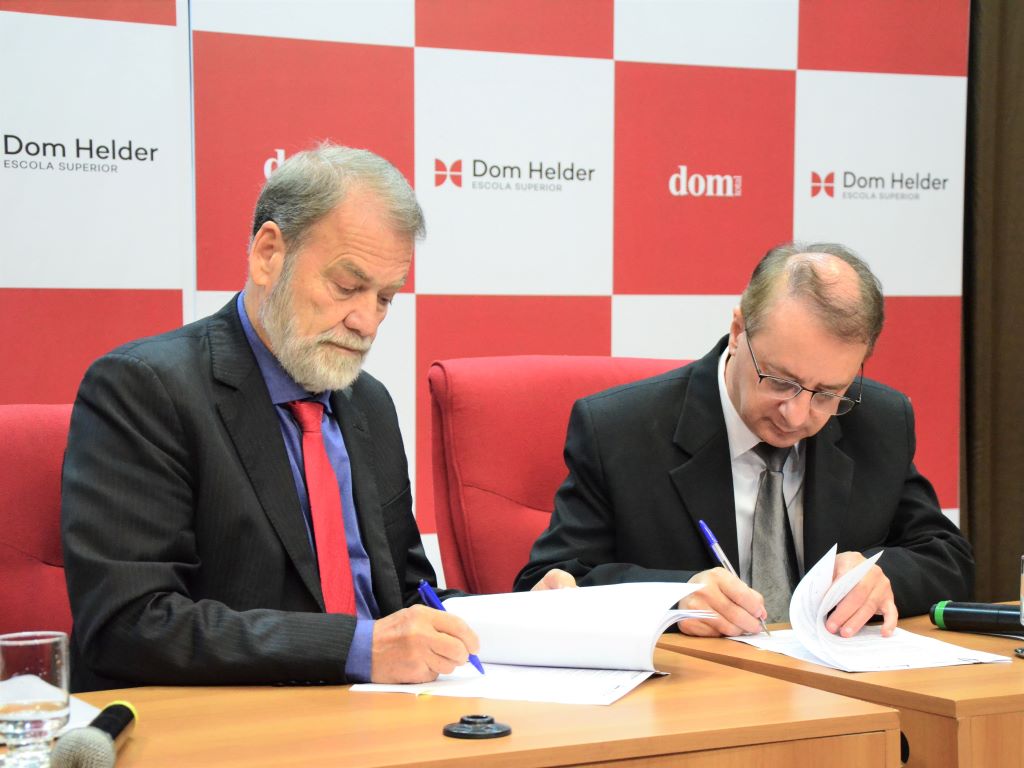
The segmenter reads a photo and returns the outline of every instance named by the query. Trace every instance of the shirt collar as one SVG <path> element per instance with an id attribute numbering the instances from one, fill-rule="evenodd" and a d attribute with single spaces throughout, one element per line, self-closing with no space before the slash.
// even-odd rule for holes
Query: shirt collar
<path id="1" fill-rule="evenodd" d="M 259 369 L 268 389 L 271 400 L 275 405 L 281 405 L 298 400 L 316 400 L 324 405 L 326 412 L 331 413 L 329 392 L 314 394 L 309 392 L 295 381 L 266 346 L 256 332 L 247 314 L 244 304 L 245 290 L 238 295 L 236 305 L 237 311 L 247 340 L 256 358 Z"/>

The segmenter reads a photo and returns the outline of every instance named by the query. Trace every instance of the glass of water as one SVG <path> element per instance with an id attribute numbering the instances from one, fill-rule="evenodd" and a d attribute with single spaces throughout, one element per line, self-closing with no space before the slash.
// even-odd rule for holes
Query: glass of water
<path id="1" fill-rule="evenodd" d="M 0 635 L 0 739 L 6 741 L 8 752 L 3 761 L 4 768 L 44 768 L 50 765 L 50 747 L 55 734 L 67 723 L 69 714 L 67 636 L 64 632 L 22 632 Z"/>

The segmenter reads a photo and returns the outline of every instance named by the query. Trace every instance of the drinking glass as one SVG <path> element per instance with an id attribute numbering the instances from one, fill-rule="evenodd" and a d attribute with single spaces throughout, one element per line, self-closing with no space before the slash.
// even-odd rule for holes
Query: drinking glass
<path id="1" fill-rule="evenodd" d="M 52 740 L 57 731 L 67 723 L 69 712 L 67 647 L 67 635 L 62 632 L 22 632 L 0 635 L 0 737 L 6 741 L 8 750 L 3 762 L 4 768 L 45 768 L 50 765 L 50 749 Z"/>

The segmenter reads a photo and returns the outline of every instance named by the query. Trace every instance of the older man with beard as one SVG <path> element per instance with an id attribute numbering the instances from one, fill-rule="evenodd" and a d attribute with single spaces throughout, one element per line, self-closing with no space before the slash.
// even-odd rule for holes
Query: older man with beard
<path id="1" fill-rule="evenodd" d="M 327 145 L 290 157 L 267 181 L 256 205 L 245 290 L 214 315 L 166 334 L 129 343 L 95 361 L 86 374 L 75 402 L 64 467 L 62 513 L 65 565 L 73 615 L 72 688 L 78 691 L 146 684 L 340 683 L 354 681 L 417 682 L 451 671 L 479 649 L 476 635 L 459 618 L 418 604 L 417 584 L 435 579 L 415 524 L 406 458 L 392 400 L 383 386 L 360 368 L 391 303 L 407 278 L 415 240 L 424 234 L 423 214 L 407 181 L 387 161 L 367 151 Z M 572 585 L 567 573 L 553 572 L 540 587 Z"/>

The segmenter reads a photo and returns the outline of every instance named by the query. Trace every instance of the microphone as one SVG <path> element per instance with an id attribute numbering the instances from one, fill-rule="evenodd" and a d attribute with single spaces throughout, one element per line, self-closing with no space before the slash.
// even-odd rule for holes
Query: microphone
<path id="1" fill-rule="evenodd" d="M 133 730 L 137 714 L 133 705 L 125 701 L 117 701 L 106 706 L 91 722 L 89 726 L 70 730 L 63 736 L 59 738 L 51 754 L 51 768 L 114 768 L 117 751 Z"/>
<path id="2" fill-rule="evenodd" d="M 957 602 L 946 600 L 933 605 L 929 613 L 932 623 L 941 629 L 958 631 L 1020 635 L 1024 630 L 1021 620 L 1021 611 L 1019 605 L 1008 605 L 985 603 Z"/>

